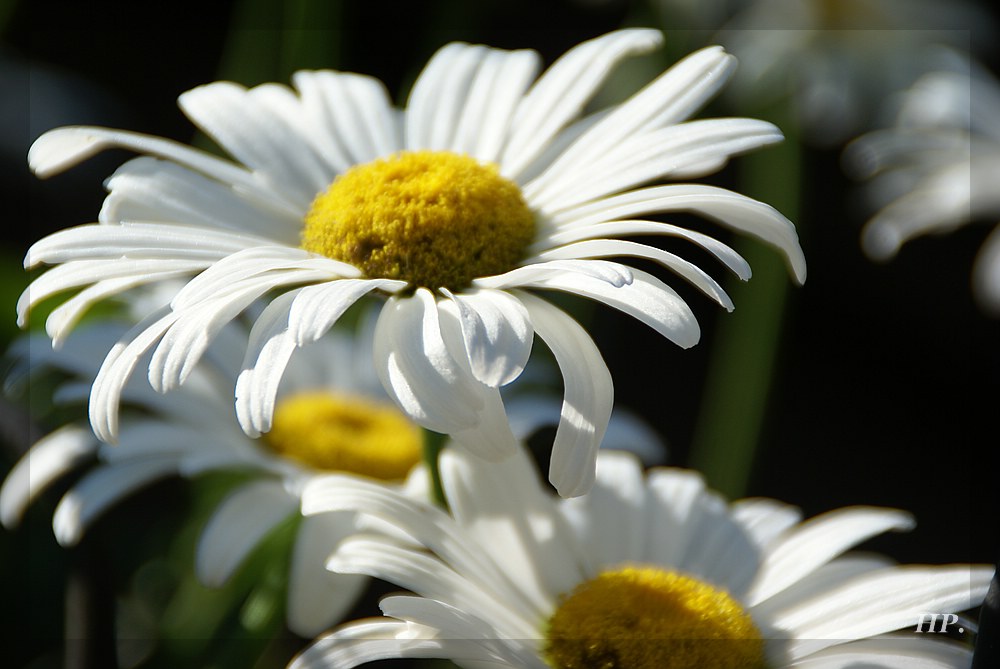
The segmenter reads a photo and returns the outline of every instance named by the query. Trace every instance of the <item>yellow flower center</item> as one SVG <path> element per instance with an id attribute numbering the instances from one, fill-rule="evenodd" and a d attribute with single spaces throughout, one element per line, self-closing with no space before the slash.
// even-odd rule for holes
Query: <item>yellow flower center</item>
<path id="1" fill-rule="evenodd" d="M 302 462 L 318 469 L 343 471 L 384 480 L 402 480 L 422 458 L 422 434 L 417 427 L 393 407 L 357 397 L 317 391 L 292 395 L 280 401 L 275 410 L 271 430 L 264 437 L 264 441 L 277 453 Z"/>
<path id="2" fill-rule="evenodd" d="M 545 658 L 554 669 L 759 669 L 764 666 L 763 641 L 750 616 L 728 594 L 694 578 L 655 567 L 629 566 L 606 571 L 579 585 L 563 600 L 550 620 Z"/>
<path id="3" fill-rule="evenodd" d="M 417 287 L 461 289 L 477 277 L 499 274 L 514 268 L 534 236 L 534 217 L 516 184 L 501 176 L 495 165 L 483 165 L 470 157 L 446 152 L 420 151 L 404 152 L 352 168 L 335 179 L 331 186 L 314 200 L 304 222 L 301 248 L 355 265 L 368 277 L 404 280 Z"/>

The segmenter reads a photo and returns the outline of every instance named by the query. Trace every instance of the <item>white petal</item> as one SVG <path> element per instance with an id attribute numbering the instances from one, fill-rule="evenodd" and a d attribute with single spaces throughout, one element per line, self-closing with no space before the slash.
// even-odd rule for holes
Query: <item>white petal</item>
<path id="1" fill-rule="evenodd" d="M 89 406 L 89 418 L 95 433 L 102 441 L 111 442 L 115 441 L 118 429 L 119 404 L 122 392 L 130 377 L 140 357 L 156 344 L 166 331 L 176 320 L 178 316 L 167 308 L 162 308 L 144 319 L 123 336 L 108 353 L 93 383 Z"/>
<path id="2" fill-rule="evenodd" d="M 292 75 L 293 82 L 302 94 L 300 109 L 302 120 L 310 129 L 310 141 L 316 142 L 320 155 L 340 173 L 355 164 L 362 164 L 396 152 L 401 148 L 389 96 L 382 83 L 371 77 L 350 73 L 323 71 L 314 72 L 300 71 Z"/>
<path id="3" fill-rule="evenodd" d="M 603 451 L 597 457 L 596 483 L 587 495 L 563 501 L 559 508 L 572 525 L 588 563 L 587 574 L 595 574 L 604 567 L 641 559 L 646 539 L 645 484 L 641 463 L 630 453 Z"/>
<path id="4" fill-rule="evenodd" d="M 645 29 L 630 29 L 616 31 L 575 46 L 556 61 L 539 79 L 521 102 L 516 110 L 509 137 L 500 162 L 502 173 L 509 178 L 515 178 L 535 159 L 563 128 L 578 115 L 620 60 L 628 56 L 650 51 L 663 43 L 660 31 Z"/>
<path id="5" fill-rule="evenodd" d="M 570 259 L 568 260 L 551 260 L 518 267 L 503 274 L 475 279 L 473 285 L 480 288 L 506 288 L 523 286 L 550 278 L 571 274 L 576 274 L 603 282 L 615 287 L 619 287 L 632 282 L 633 278 L 631 268 L 621 264 L 600 260 L 586 260 Z"/>
<path id="6" fill-rule="evenodd" d="M 596 346 L 581 326 L 569 316 L 541 299 L 519 291 L 516 295 L 527 308 L 536 332 L 552 350 L 563 377 L 565 394 L 550 460 L 549 479 L 562 497 L 574 497 L 587 493 L 595 478 L 596 454 L 610 419 L 613 403 L 613 385 L 611 376 Z"/>
<path id="7" fill-rule="evenodd" d="M 326 569 L 326 560 L 340 542 L 357 531 L 354 514 L 330 513 L 306 517 L 301 520 L 292 553 L 288 585 L 287 624 L 292 631 L 305 638 L 312 638 L 342 619 L 354 605 L 368 583 L 367 578 L 353 574 L 334 574 Z"/>
<path id="8" fill-rule="evenodd" d="M 38 440 L 10 471 L 0 488 L 0 521 L 6 529 L 13 529 L 19 525 L 28 506 L 54 482 L 79 465 L 92 457 L 100 444 L 91 431 L 73 424 L 61 427 Z"/>
<path id="9" fill-rule="evenodd" d="M 740 232 L 749 234 L 775 247 L 784 254 L 794 277 L 800 283 L 804 282 L 806 274 L 805 260 L 793 224 L 771 206 L 733 192 L 713 186 L 684 184 L 649 187 L 606 198 L 595 203 L 570 209 L 553 216 L 555 223 L 579 227 L 621 218 L 651 213 L 688 212 L 700 215 Z"/>
<path id="10" fill-rule="evenodd" d="M 266 98 L 282 94 L 291 95 L 288 89 L 271 83 L 249 90 L 230 82 L 214 82 L 189 90 L 178 97 L 178 105 L 192 121 L 231 155 L 254 171 L 255 175 L 273 191 L 281 193 L 304 213 L 316 195 L 327 187 L 334 177 L 332 171 L 317 154 L 314 147 L 302 133 L 304 128 L 297 126 L 280 111 L 280 105 Z"/>
<path id="11" fill-rule="evenodd" d="M 130 494 L 151 482 L 176 472 L 177 462 L 173 457 L 130 461 L 122 464 L 101 466 L 89 472 L 62 498 L 53 515 L 53 528 L 57 541 L 63 546 L 71 546 L 77 543 L 91 524 L 108 508 Z"/>
<path id="12" fill-rule="evenodd" d="M 565 167 L 561 163 L 550 168 L 550 185 L 546 188 L 536 187 L 534 182 L 525 188 L 525 195 L 532 204 L 546 213 L 580 205 L 657 180 L 694 178 L 720 170 L 733 156 L 782 141 L 783 135 L 775 126 L 767 122 L 740 118 L 725 118 L 693 121 L 624 139 L 597 158 L 580 162 L 570 161 Z"/>
<path id="13" fill-rule="evenodd" d="M 307 286 L 300 291 L 291 305 L 288 314 L 288 323 L 290 334 L 299 346 L 317 340 L 324 335 L 343 314 L 350 307 L 362 297 L 375 290 L 379 290 L 390 293 L 399 291 L 406 287 L 406 282 L 386 279 L 342 279 L 312 286 Z"/>
<path id="14" fill-rule="evenodd" d="M 523 283 L 522 286 L 559 290 L 594 299 L 618 309 L 651 327 L 657 332 L 682 348 L 694 346 L 700 338 L 700 328 L 690 308 L 674 290 L 655 277 L 639 270 L 632 268 L 633 282 L 617 287 L 585 275 L 573 277 L 567 273 L 554 274 L 543 279 Z"/>
<path id="15" fill-rule="evenodd" d="M 453 42 L 444 46 L 434 54 L 416 80 L 407 103 L 406 116 L 406 147 L 411 150 L 427 149 L 440 150 L 451 150 L 455 131 L 480 64 L 490 50 L 483 46 Z"/>
<path id="16" fill-rule="evenodd" d="M 893 567 L 856 577 L 834 592 L 781 613 L 769 622 L 776 628 L 790 631 L 795 640 L 786 649 L 794 660 L 835 644 L 906 628 L 914 629 L 921 616 L 930 612 L 943 613 L 969 610 L 982 602 L 993 574 L 993 568 L 963 566 L 951 567 Z"/>
<path id="17" fill-rule="evenodd" d="M 511 599 L 508 593 L 493 593 L 486 591 L 476 583 L 458 574 L 439 559 L 423 551 L 401 547 L 388 540 L 370 537 L 345 538 L 327 563 L 329 569 L 340 574 L 362 574 L 377 578 L 430 599 L 440 599 L 463 611 L 489 611 L 491 624 L 505 635 L 516 638 L 536 632 L 530 622 L 537 615 L 537 611 L 511 610 L 504 600 Z"/>
<path id="18" fill-rule="evenodd" d="M 458 153 L 468 153 L 482 162 L 498 162 L 514 111 L 536 75 L 540 65 L 539 55 L 531 50 L 506 51 L 491 49 L 481 63 L 471 87 L 452 144 L 452 150 Z"/>
<path id="19" fill-rule="evenodd" d="M 197 548 L 195 568 L 199 579 L 208 587 L 220 587 L 230 578 L 237 568 L 266 535 L 295 511 L 297 501 L 288 494 L 281 482 L 265 479 L 243 485 L 228 495 L 218 506 L 202 531 Z"/>
<path id="20" fill-rule="evenodd" d="M 545 253 L 559 245 L 585 240 L 615 237 L 637 234 L 649 234 L 679 237 L 697 245 L 714 256 L 742 280 L 748 280 L 751 275 L 750 267 L 743 257 L 729 246 L 709 236 L 666 223 L 647 221 L 615 221 L 578 226 L 571 225 L 540 236 L 528 251 L 535 253 Z"/>
<path id="21" fill-rule="evenodd" d="M 102 206 L 98 221 L 105 224 L 129 221 L 176 222 L 197 226 L 209 237 L 220 228 L 258 236 L 260 240 L 256 245 L 275 241 L 294 245 L 298 243 L 302 224 L 301 215 L 295 215 L 279 204 L 246 197 L 229 186 L 174 163 L 148 157 L 141 157 L 126 162 L 107 180 L 105 186 L 110 191 Z"/>
<path id="22" fill-rule="evenodd" d="M 29 310 L 44 299 L 67 290 L 101 282 L 123 280 L 114 284 L 104 283 L 104 287 L 115 286 L 125 288 L 170 277 L 201 271 L 211 261 L 195 260 L 148 259 L 136 260 L 121 259 L 117 260 L 80 260 L 51 268 L 30 284 L 20 296 L 17 305 L 18 323 L 22 328 L 27 323 Z M 54 330 L 59 331 L 58 321 L 52 325 Z"/>
<path id="23" fill-rule="evenodd" d="M 532 604 L 534 616 L 548 616 L 556 605 L 558 596 L 569 591 L 586 577 L 582 569 L 582 554 L 562 516 L 558 512 L 551 497 L 542 489 L 537 472 L 524 449 L 517 449 L 505 462 L 487 463 L 457 450 L 446 449 L 441 453 L 439 462 L 442 485 L 453 517 L 486 555 L 494 556 L 508 578 L 516 585 L 516 590 Z"/>
<path id="24" fill-rule="evenodd" d="M 674 271 L 708 296 L 712 298 L 728 311 L 732 311 L 734 307 L 732 301 L 720 285 L 709 275 L 692 263 L 664 250 L 625 240 L 606 240 L 602 239 L 577 242 L 546 251 L 536 257 L 541 261 L 575 258 L 579 259 L 618 256 L 629 256 L 650 259 Z"/>
<path id="25" fill-rule="evenodd" d="M 441 334 L 435 299 L 427 289 L 418 289 L 412 297 L 402 298 L 392 297 L 381 310 L 374 335 L 374 351 L 376 370 L 386 391 L 408 415 L 424 427 L 442 433 L 474 427 L 478 421 L 477 412 L 482 408 L 480 394 L 474 386 L 475 382 L 450 355 Z"/>
<path id="26" fill-rule="evenodd" d="M 530 355 L 533 332 L 526 309 L 516 298 L 507 293 L 496 290 L 480 289 L 455 295 L 443 290 L 451 301 L 438 304 L 441 309 L 453 304 L 457 309 L 466 351 L 473 375 L 481 382 L 492 387 L 504 386 L 520 375 Z"/>
<path id="27" fill-rule="evenodd" d="M 841 509 L 823 514 L 800 525 L 769 548 L 767 556 L 748 599 L 751 604 L 763 601 L 806 576 L 813 570 L 854 546 L 870 538 L 891 530 L 901 531 L 912 529 L 914 525 L 913 517 L 906 513 L 895 510 L 857 507 Z"/>
<path id="28" fill-rule="evenodd" d="M 799 509 L 776 500 L 761 498 L 749 498 L 734 502 L 731 506 L 731 515 L 733 519 L 742 524 L 759 546 L 767 548 L 783 533 L 802 521 L 802 515 Z"/>
<path id="29" fill-rule="evenodd" d="M 138 133 L 94 127 L 70 126 L 48 131 L 37 139 L 30 148 L 28 155 L 29 167 L 39 178 L 46 178 L 62 171 L 106 149 L 121 148 L 166 159 L 222 182 L 232 184 L 250 192 L 259 190 L 259 185 L 249 171 L 232 163 L 172 141 Z"/>
<path id="30" fill-rule="evenodd" d="M 879 637 L 861 640 L 836 646 L 805 657 L 794 664 L 795 669 L 851 669 L 857 667 L 869 667 L 880 669 L 965 669 L 970 667 L 972 659 L 972 647 L 943 639 L 908 637 Z"/>

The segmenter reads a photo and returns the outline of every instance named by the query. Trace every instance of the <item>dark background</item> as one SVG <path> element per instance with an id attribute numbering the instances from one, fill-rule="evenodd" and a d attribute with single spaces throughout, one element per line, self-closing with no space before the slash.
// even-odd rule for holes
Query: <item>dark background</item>
<path id="1" fill-rule="evenodd" d="M 778 498 L 801 507 L 807 515 L 851 504 L 884 505 L 912 510 L 919 521 L 915 533 L 882 537 L 866 545 L 906 562 L 994 562 L 1000 554 L 997 522 L 998 498 L 996 415 L 1000 386 L 1000 322 L 979 312 L 969 291 L 969 266 L 993 220 L 943 236 L 914 240 L 890 264 L 873 264 L 861 253 L 857 234 L 866 217 L 857 186 L 841 174 L 839 149 L 803 148 L 802 209 L 796 220 L 810 270 L 805 287 L 790 288 L 774 371 L 775 380 L 747 493 Z M 153 13 L 101 3 L 46 2 L 14 4 L 0 41 L 2 137 L 0 200 L 4 203 L 3 300 L 10 305 L 27 280 L 19 264 L 28 245 L 51 231 L 94 219 L 104 196 L 100 184 L 127 155 L 111 151 L 44 183 L 28 174 L 26 148 L 44 129 L 78 123 L 127 128 L 188 142 L 193 130 L 174 105 L 178 93 L 240 67 L 223 56 L 236 24 L 243 38 L 266 46 L 289 16 L 236 16 L 230 2 L 163 4 Z M 540 50 L 548 62 L 574 44 L 643 17 L 645 8 L 635 3 L 510 2 L 334 3 L 337 20 L 327 50 L 306 56 L 304 65 L 366 72 L 382 79 L 400 102 L 418 69 L 438 46 L 453 39 Z M 106 547 L 65 552 L 54 545 L 48 525 L 56 496 L 46 497 L 19 531 L 0 533 L 5 605 L 21 622 L 6 628 L 17 666 L 57 666 L 65 597 L 109 587 L 121 588 L 127 572 L 151 553 L 166 548 L 186 502 L 184 484 L 170 482 L 139 496 L 96 530 L 99 539 L 121 525 L 131 529 L 135 543 L 120 555 Z M 615 378 L 617 401 L 647 418 L 670 444 L 670 464 L 688 464 L 717 323 L 731 317 L 699 296 L 681 289 L 703 324 L 703 343 L 688 351 L 679 350 L 627 317 L 599 307 L 591 327 Z M 732 166 L 708 181 L 735 188 L 739 171 Z M 16 443 L 1 453 L 4 472 L 19 456 Z M 3 337 L 13 336 L 13 307 L 9 309 Z M 161 507 L 161 493 L 178 500 L 173 510 Z M 279 64 L 267 79 L 287 80 Z M 90 620 L 96 637 L 109 631 Z M 979 55 L 994 66 L 996 53 Z M 701 265 L 718 278 L 716 265 Z"/>

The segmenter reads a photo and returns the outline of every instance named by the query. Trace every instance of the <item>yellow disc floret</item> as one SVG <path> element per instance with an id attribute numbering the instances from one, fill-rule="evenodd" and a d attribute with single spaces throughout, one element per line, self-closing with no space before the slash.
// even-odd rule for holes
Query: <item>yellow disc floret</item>
<path id="1" fill-rule="evenodd" d="M 420 151 L 404 152 L 366 164 L 356 166 L 336 178 L 329 188 L 315 199 L 305 219 L 301 248 L 358 266 L 368 278 L 402 279 L 416 287 L 461 289 L 475 278 L 503 273 L 517 266 L 534 235 L 534 217 L 516 184 L 500 175 L 495 165 L 483 165 L 471 157 L 445 152 Z"/>
<path id="2" fill-rule="evenodd" d="M 318 469 L 344 471 L 384 480 L 402 480 L 422 457 L 422 438 L 420 430 L 392 406 L 353 396 L 318 391 L 295 394 L 280 401 L 276 407 L 271 430 L 263 438 L 274 451 Z"/>
<path id="3" fill-rule="evenodd" d="M 606 571 L 576 587 L 561 603 L 549 621 L 545 658 L 554 669 L 760 669 L 763 665 L 763 639 L 749 615 L 726 593 L 692 577 L 655 567 L 629 566 Z"/>

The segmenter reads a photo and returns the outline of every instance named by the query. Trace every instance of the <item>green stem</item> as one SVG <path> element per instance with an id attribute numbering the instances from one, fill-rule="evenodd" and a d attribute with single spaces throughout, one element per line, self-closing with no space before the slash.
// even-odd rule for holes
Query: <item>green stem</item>
<path id="1" fill-rule="evenodd" d="M 736 247 L 752 266 L 753 275 L 749 283 L 734 281 L 727 288 L 736 306 L 734 312 L 720 318 L 714 338 L 699 419 L 695 431 L 689 465 L 703 473 L 709 485 L 733 499 L 746 494 L 753 466 L 759 457 L 761 436 L 771 390 L 790 283 L 783 261 L 775 252 L 756 240 L 744 239 Z M 801 147 L 796 136 L 788 136 L 789 124 L 784 124 L 786 139 L 781 145 L 741 158 L 740 184 L 742 193 L 771 204 L 794 222 L 799 215 L 801 167 Z"/>
<path id="2" fill-rule="evenodd" d="M 431 485 L 431 500 L 440 507 L 447 508 L 447 502 L 440 477 L 439 456 L 444 447 L 447 437 L 442 434 L 426 430 L 424 430 L 424 461 L 430 473 Z"/>

